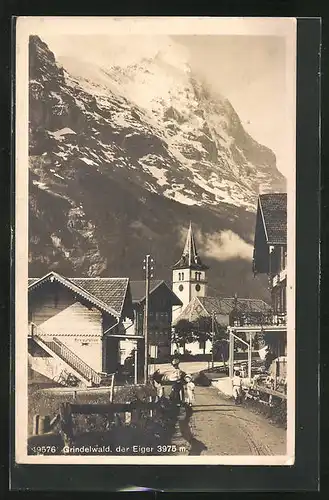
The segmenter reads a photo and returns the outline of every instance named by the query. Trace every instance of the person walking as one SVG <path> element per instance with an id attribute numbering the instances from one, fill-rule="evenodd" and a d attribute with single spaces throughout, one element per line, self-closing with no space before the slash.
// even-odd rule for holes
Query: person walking
<path id="1" fill-rule="evenodd" d="M 192 406 L 195 401 L 195 385 L 190 375 L 186 375 L 185 377 L 186 387 L 187 398 L 186 398 L 188 406 Z"/>
<path id="2" fill-rule="evenodd" d="M 184 402 L 184 383 L 185 383 L 184 379 L 186 374 L 179 368 L 180 361 L 178 358 L 174 358 L 171 363 L 173 368 L 169 376 L 169 381 L 173 383 L 171 392 L 171 396 L 175 401 L 180 402 Z"/>
<path id="3" fill-rule="evenodd" d="M 237 370 L 234 375 L 232 381 L 232 389 L 233 395 L 235 402 L 235 404 L 239 404 L 241 402 L 242 394 L 242 380 L 241 375 L 239 370 Z"/>

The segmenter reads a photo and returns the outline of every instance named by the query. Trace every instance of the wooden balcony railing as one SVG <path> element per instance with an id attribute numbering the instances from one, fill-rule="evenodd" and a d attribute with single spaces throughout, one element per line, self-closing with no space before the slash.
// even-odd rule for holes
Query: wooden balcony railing
<path id="1" fill-rule="evenodd" d="M 231 326 L 260 326 L 262 325 L 267 326 L 282 325 L 286 325 L 286 313 L 271 313 L 267 314 L 253 313 L 246 313 L 237 318 L 234 318 L 233 325 Z"/>

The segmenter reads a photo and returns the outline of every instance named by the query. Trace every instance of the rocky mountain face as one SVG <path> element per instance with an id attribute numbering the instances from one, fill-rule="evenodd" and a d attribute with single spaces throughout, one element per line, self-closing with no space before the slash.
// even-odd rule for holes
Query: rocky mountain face
<path id="1" fill-rule="evenodd" d="M 30 37 L 29 93 L 29 164 L 30 168 L 29 203 L 29 244 L 30 276 L 39 276 L 52 269 L 68 276 L 128 276 L 134 279 L 142 279 L 142 261 L 146 253 L 151 253 L 156 260 L 156 277 L 171 280 L 171 265 L 181 256 L 183 233 L 192 219 L 201 257 L 212 268 L 209 272 L 210 294 L 213 288 L 219 293 L 267 297 L 266 280 L 251 275 L 251 260 L 256 202 L 258 192 L 279 191 L 285 190 L 285 179 L 276 168 L 274 154 L 267 148 L 260 145 L 247 134 L 231 104 L 224 98 L 214 93 L 192 73 L 188 65 L 173 62 L 162 50 L 153 58 L 142 58 L 133 65 L 107 67 L 87 66 L 68 58 L 56 61 L 54 55 L 40 38 Z"/>

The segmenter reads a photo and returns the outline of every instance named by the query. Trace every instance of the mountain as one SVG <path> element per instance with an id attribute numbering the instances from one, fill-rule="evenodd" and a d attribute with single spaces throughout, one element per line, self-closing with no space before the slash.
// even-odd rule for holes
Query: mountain
<path id="1" fill-rule="evenodd" d="M 45 43 L 38 36 L 31 36 L 29 51 L 29 174 L 29 275 L 39 276 L 52 269 L 69 276 L 124 275 L 139 280 L 142 275 L 142 259 L 147 252 L 155 257 L 157 277 L 170 280 L 172 264 L 179 259 L 185 230 L 192 219 L 201 255 L 210 266 L 210 287 L 224 294 L 236 293 L 246 296 L 267 296 L 266 280 L 252 277 L 251 261 L 256 201 L 259 192 L 285 190 L 285 179 L 276 168 L 274 152 L 254 141 L 245 131 L 237 114 L 227 99 L 215 93 L 193 73 L 168 39 L 162 39 L 161 47 L 153 47 L 151 57 L 134 47 L 134 60 L 121 65 L 87 64 L 77 58 L 67 57 L 58 61 Z"/>

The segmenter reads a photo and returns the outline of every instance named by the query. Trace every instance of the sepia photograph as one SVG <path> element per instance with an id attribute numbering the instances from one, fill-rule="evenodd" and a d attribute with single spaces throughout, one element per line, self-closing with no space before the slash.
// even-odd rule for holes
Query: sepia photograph
<path id="1" fill-rule="evenodd" d="M 16 22 L 16 329 L 15 334 L 16 462 L 46 464 L 162 464 L 293 465 L 295 441 L 295 337 L 295 152 L 296 20 L 292 18 L 199 18 L 21 17 Z"/>

